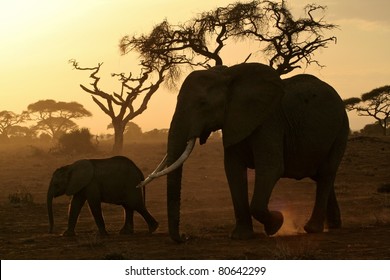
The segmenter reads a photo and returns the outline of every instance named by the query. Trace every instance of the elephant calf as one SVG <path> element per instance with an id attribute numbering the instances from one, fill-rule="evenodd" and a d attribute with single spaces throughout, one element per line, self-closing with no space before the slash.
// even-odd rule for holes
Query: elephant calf
<path id="1" fill-rule="evenodd" d="M 54 223 L 53 217 L 52 202 L 53 198 L 63 195 L 73 196 L 71 202 L 69 212 L 68 227 L 63 236 L 70 236 L 75 235 L 75 227 L 80 212 L 86 200 L 87 201 L 98 228 L 101 235 L 107 235 L 101 208 L 101 202 L 116 204 L 124 206 L 125 214 L 125 222 L 123 227 L 120 232 L 123 234 L 129 234 L 133 233 L 133 214 L 134 210 L 141 214 L 147 223 L 149 228 L 149 232 L 153 232 L 158 228 L 158 223 L 147 210 L 145 206 L 144 195 L 141 188 L 136 187 L 144 178 L 140 169 L 128 158 L 121 156 L 114 157 L 105 159 L 86 159 L 77 161 L 72 164 L 58 168 L 53 174 L 47 194 L 47 203 L 50 228 L 50 232 L 52 232 Z"/>

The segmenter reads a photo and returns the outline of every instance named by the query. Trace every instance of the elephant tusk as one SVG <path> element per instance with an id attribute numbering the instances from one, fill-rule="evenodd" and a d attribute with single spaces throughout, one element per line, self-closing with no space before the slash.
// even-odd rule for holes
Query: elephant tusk
<path id="1" fill-rule="evenodd" d="M 161 170 L 166 164 L 167 160 L 167 154 L 162 161 L 154 171 L 143 181 L 138 184 L 137 187 L 138 188 L 142 187 L 149 183 L 156 178 L 163 176 L 173 171 L 182 165 L 187 159 L 190 155 L 195 145 L 196 139 L 194 138 L 188 141 L 185 149 L 181 156 L 171 165 L 165 169 Z"/>
<path id="2" fill-rule="evenodd" d="M 156 169 L 141 182 L 137 186 L 137 188 L 143 187 L 144 186 L 150 182 L 155 178 L 154 175 L 159 172 L 166 166 L 167 158 L 167 154 L 166 154 L 163 159 L 159 164 Z"/>
<path id="3" fill-rule="evenodd" d="M 182 165 L 187 159 L 190 155 L 195 145 L 196 139 L 194 138 L 192 139 L 190 139 L 187 143 L 187 145 L 182 155 L 171 165 L 165 169 L 154 174 L 152 174 L 152 177 L 155 178 L 163 176 L 173 171 Z"/>
<path id="4" fill-rule="evenodd" d="M 163 159 L 159 164 L 157 167 L 149 176 L 153 174 L 155 174 L 162 170 L 166 165 L 167 161 L 167 154 L 166 154 Z"/>

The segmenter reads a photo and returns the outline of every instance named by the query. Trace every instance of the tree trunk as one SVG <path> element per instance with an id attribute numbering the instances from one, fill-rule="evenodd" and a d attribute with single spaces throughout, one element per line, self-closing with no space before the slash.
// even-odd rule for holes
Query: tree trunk
<path id="1" fill-rule="evenodd" d="M 114 121 L 113 119 L 114 135 L 114 142 L 112 152 L 114 155 L 118 155 L 122 153 L 123 147 L 123 137 L 125 126 L 121 121 Z"/>

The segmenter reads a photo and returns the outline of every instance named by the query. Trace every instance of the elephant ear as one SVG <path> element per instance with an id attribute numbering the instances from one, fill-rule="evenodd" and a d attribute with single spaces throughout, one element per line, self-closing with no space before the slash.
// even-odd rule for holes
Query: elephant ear
<path id="1" fill-rule="evenodd" d="M 92 163 L 88 160 L 79 160 L 74 163 L 69 167 L 68 184 L 66 190 L 66 195 L 73 195 L 81 190 L 90 183 L 93 177 L 94 172 Z"/>
<path id="2" fill-rule="evenodd" d="M 255 63 L 249 63 L 247 64 L 242 64 L 231 67 L 228 71 L 232 78 L 232 80 L 228 94 L 228 102 L 225 115 L 225 121 L 223 127 L 223 142 L 225 148 L 238 143 L 250 135 L 257 127 L 261 125 L 272 112 L 274 112 L 279 105 L 284 94 L 283 85 L 282 81 L 276 71 L 270 67 L 266 65 Z"/>

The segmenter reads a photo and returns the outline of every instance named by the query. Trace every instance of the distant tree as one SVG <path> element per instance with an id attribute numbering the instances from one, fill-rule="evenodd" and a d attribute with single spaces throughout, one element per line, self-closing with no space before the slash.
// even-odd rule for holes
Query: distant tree
<path id="1" fill-rule="evenodd" d="M 364 135 L 368 135 L 373 136 L 383 135 L 383 129 L 379 123 L 380 122 L 376 122 L 374 123 L 368 124 L 364 126 L 364 128 L 360 130 L 360 133 Z M 390 127 L 387 128 L 387 133 L 389 133 Z"/>
<path id="2" fill-rule="evenodd" d="M 77 124 L 72 119 L 79 119 L 85 117 L 89 117 L 93 115 L 80 104 L 76 102 L 58 102 L 54 100 L 49 99 L 47 100 L 41 100 L 32 104 L 28 105 L 28 113 L 30 120 L 34 120 L 38 122 L 33 128 L 34 130 L 43 132 L 48 134 L 54 139 L 58 140 L 61 135 L 69 131 L 73 130 L 77 128 Z"/>
<path id="3" fill-rule="evenodd" d="M 146 141 L 155 142 L 166 141 L 168 137 L 168 134 L 169 130 L 167 129 L 154 129 L 143 133 L 143 139 Z"/>
<path id="4" fill-rule="evenodd" d="M 362 94 L 360 99 L 355 97 L 344 100 L 345 105 L 348 110 L 356 110 L 359 116 L 370 116 L 376 119 L 378 123 L 382 129 L 383 135 L 387 136 L 387 131 L 390 126 L 390 85 L 386 85 L 372 90 L 372 91 Z"/>
<path id="5" fill-rule="evenodd" d="M 92 135 L 86 127 L 81 129 L 76 129 L 61 135 L 58 142 L 59 146 L 59 151 L 65 153 L 70 154 L 74 153 L 81 154 L 87 153 L 94 152 L 95 148 L 92 142 Z"/>
<path id="6" fill-rule="evenodd" d="M 131 72 L 127 75 L 123 73 L 113 73 L 112 76 L 117 78 L 121 85 L 121 89 L 119 93 L 114 92 L 110 93 L 99 88 L 99 84 L 100 78 L 98 74 L 103 63 L 100 63 L 95 67 L 88 68 L 80 67 L 77 61 L 73 60 L 69 61 L 76 70 L 91 71 L 90 78 L 93 80 L 89 87 L 82 85 L 79 86 L 86 92 L 90 94 L 93 100 L 105 114 L 107 114 L 111 119 L 114 130 L 114 139 L 113 154 L 121 153 L 123 146 L 123 135 L 128 122 L 144 112 L 147 108 L 148 103 L 153 95 L 158 89 L 163 82 L 167 71 L 170 71 L 170 68 L 173 63 L 169 57 L 166 57 L 157 63 L 153 63 L 149 60 L 140 61 L 141 68 L 139 76 L 133 76 Z M 138 98 L 142 98 L 141 102 L 135 102 Z"/>
<path id="7" fill-rule="evenodd" d="M 361 102 L 361 99 L 358 97 L 353 97 L 351 98 L 350 98 L 343 100 L 346 110 L 349 111 L 355 110 L 356 103 L 357 104 Z"/>
<path id="8" fill-rule="evenodd" d="M 305 18 L 294 19 L 291 12 L 287 7 L 286 1 L 277 2 L 269 1 L 252 1 L 247 3 L 238 2 L 203 13 L 193 18 L 184 24 L 172 25 L 166 20 L 155 26 L 148 35 L 134 36 L 125 36 L 121 39 L 120 48 L 123 53 L 135 50 L 141 54 L 143 58 L 156 62 L 167 57 L 175 58 L 176 66 L 183 64 L 208 68 L 212 66 L 223 65 L 223 60 L 221 54 L 222 49 L 229 43 L 241 40 L 257 42 L 261 51 L 268 57 L 270 66 L 274 68 L 281 74 L 286 74 L 299 67 L 301 62 L 308 64 L 314 63 L 322 67 L 313 57 L 314 52 L 321 48 L 326 48 L 329 42 L 337 40 L 334 36 L 324 38 L 323 31 L 335 29 L 336 25 L 326 23 L 323 18 L 324 6 L 312 4 L 305 7 Z M 249 52 L 245 60 L 247 61 L 251 55 Z"/>
<path id="9" fill-rule="evenodd" d="M 143 135 L 142 129 L 136 124 L 133 122 L 129 122 L 126 126 L 126 131 L 125 129 L 124 137 L 130 140 L 141 140 Z"/>
<path id="10" fill-rule="evenodd" d="M 11 111 L 7 111 L 5 110 L 0 112 L 0 134 L 1 138 L 7 139 L 10 135 L 11 130 L 19 124 L 25 121 L 27 117 L 26 114 L 22 113 L 23 114 L 17 114 Z"/>
<path id="11" fill-rule="evenodd" d="M 141 127 L 136 124 L 136 123 L 130 121 L 126 124 L 124 132 L 124 139 L 130 140 L 140 140 L 142 137 L 143 133 Z M 113 125 L 111 124 L 107 126 L 107 129 L 113 129 Z"/>
<path id="12" fill-rule="evenodd" d="M 13 125 L 9 131 L 9 137 L 12 138 L 20 138 L 31 139 L 35 137 L 35 135 L 34 131 L 27 127 L 18 125 L 15 125 L 14 127 Z"/>

